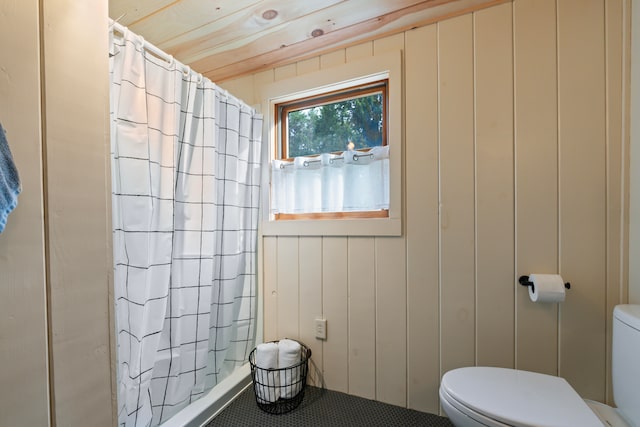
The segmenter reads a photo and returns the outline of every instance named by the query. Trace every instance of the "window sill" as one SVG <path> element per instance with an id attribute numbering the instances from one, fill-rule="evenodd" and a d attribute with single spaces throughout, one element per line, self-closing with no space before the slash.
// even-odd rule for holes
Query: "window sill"
<path id="1" fill-rule="evenodd" d="M 400 218 L 391 218 L 367 218 L 312 220 L 271 220 L 263 221 L 261 225 L 262 235 L 267 236 L 402 236 L 402 223 Z"/>
<path id="2" fill-rule="evenodd" d="M 286 214 L 275 214 L 275 221 L 302 220 L 319 220 L 342 219 L 357 219 L 380 218 L 389 218 L 389 210 L 384 210 L 353 212 L 336 212 L 314 213 Z"/>

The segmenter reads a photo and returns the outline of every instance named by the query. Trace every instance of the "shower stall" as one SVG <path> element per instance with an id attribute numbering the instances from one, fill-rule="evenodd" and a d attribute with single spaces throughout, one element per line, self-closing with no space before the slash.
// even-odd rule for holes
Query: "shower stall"
<path id="1" fill-rule="evenodd" d="M 118 423 L 125 426 L 153 426 L 168 422 L 178 413 L 181 425 L 202 421 L 205 415 L 188 409 L 190 405 L 202 407 L 201 411 L 211 411 L 211 403 L 200 397 L 214 395 L 229 398 L 247 378 L 246 358 L 255 345 L 257 313 L 257 227 L 259 215 L 262 118 L 255 110 L 113 21 L 110 46 L 112 187 L 116 347 L 117 365 Z"/>

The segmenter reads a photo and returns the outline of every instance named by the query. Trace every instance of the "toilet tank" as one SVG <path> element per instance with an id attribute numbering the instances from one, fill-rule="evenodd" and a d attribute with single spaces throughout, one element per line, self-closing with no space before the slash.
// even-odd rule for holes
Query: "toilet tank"
<path id="1" fill-rule="evenodd" d="M 632 425 L 640 426 L 640 305 L 619 305 L 614 308 L 613 323 L 612 364 L 613 397 L 619 413 Z"/>

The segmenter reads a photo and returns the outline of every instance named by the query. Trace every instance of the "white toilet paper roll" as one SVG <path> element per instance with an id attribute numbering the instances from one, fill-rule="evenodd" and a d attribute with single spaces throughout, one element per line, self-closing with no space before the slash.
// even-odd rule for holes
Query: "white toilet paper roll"
<path id="1" fill-rule="evenodd" d="M 563 279 L 560 275 L 552 274 L 529 274 L 529 280 L 534 285 L 529 287 L 529 293 L 530 299 L 534 302 L 563 302 L 565 298 L 565 287 Z"/>

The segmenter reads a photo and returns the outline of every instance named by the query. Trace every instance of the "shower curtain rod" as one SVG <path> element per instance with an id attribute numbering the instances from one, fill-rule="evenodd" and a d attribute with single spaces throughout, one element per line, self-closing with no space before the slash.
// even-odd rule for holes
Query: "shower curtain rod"
<path id="1" fill-rule="evenodd" d="M 144 42 L 143 48 L 166 62 L 174 62 L 177 68 L 181 70 L 183 73 L 197 75 L 204 79 L 211 80 L 201 74 L 196 72 L 188 66 L 175 59 L 175 58 L 149 42 L 143 38 Z M 242 100 L 231 94 L 226 90 L 215 83 L 212 82 L 217 89 L 226 97 L 234 98 L 241 104 L 250 109 L 255 111 L 255 108 L 249 105 Z M 110 30 L 119 32 L 124 35 L 125 32 L 128 28 L 110 18 L 109 19 Z"/>

